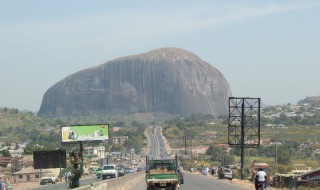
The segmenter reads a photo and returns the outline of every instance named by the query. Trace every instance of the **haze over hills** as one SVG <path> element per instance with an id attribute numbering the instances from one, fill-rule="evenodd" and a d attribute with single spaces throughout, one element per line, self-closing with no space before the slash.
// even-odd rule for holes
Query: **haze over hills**
<path id="1" fill-rule="evenodd" d="M 128 56 L 112 60 L 98 66 L 85 69 L 66 77 L 48 89 L 43 97 L 42 102 L 38 115 L 50 117 L 73 116 L 113 113 L 163 113 L 179 115 L 188 115 L 192 113 L 205 113 L 214 115 L 227 114 L 228 99 L 231 95 L 231 91 L 228 83 L 220 71 L 191 52 L 182 49 L 174 48 L 161 48 L 145 53 Z"/>

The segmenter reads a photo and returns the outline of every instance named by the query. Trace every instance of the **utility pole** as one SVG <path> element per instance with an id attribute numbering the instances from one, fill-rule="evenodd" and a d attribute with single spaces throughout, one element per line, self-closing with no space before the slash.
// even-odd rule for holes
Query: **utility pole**
<path id="1" fill-rule="evenodd" d="M 277 143 L 278 145 L 277 141 L 275 147 L 276 151 L 275 156 L 276 158 L 275 158 L 276 172 L 278 172 L 278 163 L 277 159 L 278 159 L 277 152 Z"/>
<path id="2" fill-rule="evenodd" d="M 182 137 L 179 139 L 180 151 L 183 152 L 184 155 L 188 155 L 188 150 L 189 148 L 191 159 L 192 157 L 192 138 L 190 137 L 185 136 L 183 137 Z"/>
<path id="3" fill-rule="evenodd" d="M 245 134 L 244 125 L 245 125 L 244 120 L 244 114 L 242 114 L 241 117 L 241 140 L 240 144 L 241 154 L 241 178 L 243 181 L 244 177 L 244 142 L 245 144 L 244 139 Z M 242 113 L 246 113 L 244 111 L 244 104 L 243 102 L 241 106 Z"/>
<path id="4" fill-rule="evenodd" d="M 80 168 L 81 174 L 82 176 L 84 172 L 83 161 L 83 143 L 84 142 L 80 141 L 80 151 L 81 159 Z"/>

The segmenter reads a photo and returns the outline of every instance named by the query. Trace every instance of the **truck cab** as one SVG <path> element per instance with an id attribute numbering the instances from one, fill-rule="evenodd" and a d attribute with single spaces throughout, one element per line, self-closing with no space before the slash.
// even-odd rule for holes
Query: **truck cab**
<path id="1" fill-rule="evenodd" d="M 155 190 L 159 189 L 164 190 L 175 190 L 179 189 L 180 181 L 179 172 L 177 168 L 177 159 L 152 160 L 149 160 L 147 156 L 146 163 L 146 176 L 147 190 Z"/>

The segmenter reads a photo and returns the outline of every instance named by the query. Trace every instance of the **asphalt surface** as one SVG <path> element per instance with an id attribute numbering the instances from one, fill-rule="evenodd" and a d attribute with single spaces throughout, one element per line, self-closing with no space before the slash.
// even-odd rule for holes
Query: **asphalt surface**
<path id="1" fill-rule="evenodd" d="M 205 176 L 201 174 L 196 173 L 192 173 L 184 172 L 184 184 L 180 185 L 180 190 L 210 190 L 214 189 L 219 190 L 232 190 L 236 189 L 245 190 L 252 190 L 252 188 L 246 187 L 242 187 L 239 185 L 232 184 L 229 180 L 219 180 L 213 177 L 209 176 Z M 166 157 L 167 157 L 167 151 L 165 147 L 165 142 L 160 131 L 160 128 L 150 128 L 147 132 L 150 141 L 147 145 L 150 147 L 148 155 L 152 158 L 156 159 L 160 159 Z M 131 186 L 128 190 L 146 190 L 147 187 L 145 182 L 144 175 L 132 181 Z M 46 185 L 35 188 L 32 190 L 66 190 L 68 186 L 66 183 L 59 183 L 54 185 Z M 82 178 L 80 181 L 80 186 L 90 185 L 91 184 L 101 180 L 94 177 L 90 177 L 88 178 Z"/>
<path id="2" fill-rule="evenodd" d="M 180 185 L 180 190 L 236 190 L 234 189 L 241 190 L 254 190 L 251 188 L 247 187 L 243 187 L 239 185 L 233 184 L 228 180 L 219 180 L 215 178 L 206 176 L 199 174 L 197 174 L 185 173 L 184 178 L 184 184 Z M 146 190 L 147 187 L 143 177 L 141 177 L 129 190 Z"/>

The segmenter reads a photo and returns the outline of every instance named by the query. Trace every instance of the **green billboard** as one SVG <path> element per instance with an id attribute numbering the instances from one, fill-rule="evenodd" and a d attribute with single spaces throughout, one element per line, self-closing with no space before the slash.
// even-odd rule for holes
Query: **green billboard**
<path id="1" fill-rule="evenodd" d="M 108 141 L 109 139 L 109 125 L 107 124 L 99 124 L 97 125 L 85 125 L 61 126 L 61 136 L 62 142 L 73 142 L 92 141 Z"/>

